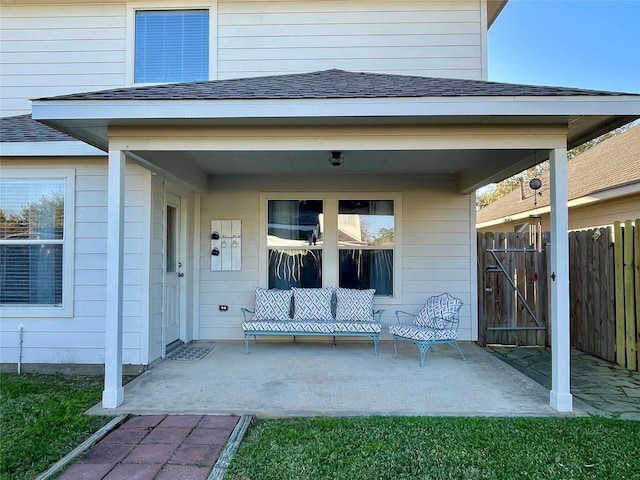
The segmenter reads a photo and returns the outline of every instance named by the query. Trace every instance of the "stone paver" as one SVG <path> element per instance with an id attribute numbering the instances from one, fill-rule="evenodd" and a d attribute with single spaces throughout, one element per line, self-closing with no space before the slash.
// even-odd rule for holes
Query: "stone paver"
<path id="1" fill-rule="evenodd" d="M 96 464 L 84 464 L 78 463 L 69 467 L 59 479 L 89 480 L 102 479 L 114 468 L 114 463 Z"/>
<path id="2" fill-rule="evenodd" d="M 632 420 L 640 420 L 640 374 L 577 350 L 571 350 L 571 392 L 575 398 L 592 407 L 592 412 L 600 415 Z M 499 358 L 546 387 L 551 388 L 551 357 L 550 350 L 544 347 L 515 347 L 489 346 L 488 350 Z"/>
<path id="3" fill-rule="evenodd" d="M 182 415 L 134 416 L 94 446 L 57 478 L 60 480 L 206 480 L 230 436 L 239 420 L 237 416 Z"/>
<path id="4" fill-rule="evenodd" d="M 162 464 L 118 464 L 113 469 L 103 480 L 153 480 L 162 467 Z"/>
<path id="5" fill-rule="evenodd" d="M 183 480 L 206 480 L 208 477 L 210 468 L 206 467 L 201 467 L 189 465 L 166 465 L 155 480 L 174 480 L 178 479 Z"/>
<path id="6" fill-rule="evenodd" d="M 174 453 L 177 448 L 175 444 L 141 444 L 136 447 L 121 463 L 140 463 L 145 464 L 164 463 Z"/>
<path id="7" fill-rule="evenodd" d="M 181 444 L 191 432 L 192 428 L 182 427 L 163 427 L 160 425 L 153 430 L 141 441 L 144 443 L 177 444 Z"/>

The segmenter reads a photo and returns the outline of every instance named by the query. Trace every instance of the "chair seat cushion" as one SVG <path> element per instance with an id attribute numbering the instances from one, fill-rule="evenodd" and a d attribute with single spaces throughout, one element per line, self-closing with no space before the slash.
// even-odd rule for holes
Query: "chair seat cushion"
<path id="1" fill-rule="evenodd" d="M 418 325 L 406 324 L 396 324 L 390 326 L 389 330 L 391 334 L 396 336 L 419 341 L 457 340 L 457 331 L 449 329 L 437 330 Z"/>
<path id="2" fill-rule="evenodd" d="M 332 322 L 331 324 L 334 332 L 339 333 L 346 333 L 350 332 L 355 333 L 381 333 L 381 324 L 374 322 L 368 322 L 356 320 L 357 321 L 352 321 Z"/>

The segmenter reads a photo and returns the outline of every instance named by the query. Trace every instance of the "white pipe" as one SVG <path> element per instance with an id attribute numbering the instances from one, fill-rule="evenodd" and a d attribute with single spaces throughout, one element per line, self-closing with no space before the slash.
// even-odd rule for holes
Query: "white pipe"
<path id="1" fill-rule="evenodd" d="M 19 349 L 18 366 L 17 364 L 18 371 L 18 375 L 22 374 L 21 373 L 22 358 L 23 346 L 23 342 L 24 326 L 20 324 L 19 329 Z"/>

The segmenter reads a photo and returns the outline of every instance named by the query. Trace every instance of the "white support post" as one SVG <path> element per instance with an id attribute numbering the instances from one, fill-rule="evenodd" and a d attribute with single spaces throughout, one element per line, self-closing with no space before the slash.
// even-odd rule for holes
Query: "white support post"
<path id="1" fill-rule="evenodd" d="M 108 157 L 108 223 L 106 292 L 105 361 L 105 374 L 102 404 L 103 408 L 116 408 L 124 402 L 124 391 L 122 382 L 123 278 L 124 213 L 124 188 L 125 156 L 123 152 L 118 150 L 110 150 Z"/>
<path id="2" fill-rule="evenodd" d="M 568 237 L 568 201 L 567 154 L 566 149 L 550 150 L 551 196 L 551 312 L 550 318 L 551 324 L 552 386 L 550 394 L 550 404 L 552 408 L 560 412 L 570 412 L 573 408 L 572 396 L 570 392 L 570 338 L 569 315 L 569 260 Z"/>

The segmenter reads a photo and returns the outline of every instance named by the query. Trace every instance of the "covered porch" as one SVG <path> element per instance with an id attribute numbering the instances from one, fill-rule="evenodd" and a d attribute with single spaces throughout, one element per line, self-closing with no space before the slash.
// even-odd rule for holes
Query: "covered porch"
<path id="1" fill-rule="evenodd" d="M 464 303 L 462 340 L 477 340 L 477 297 L 475 245 L 475 189 L 499 181 L 548 158 L 551 164 L 552 232 L 551 276 L 553 281 L 550 309 L 553 350 L 553 379 L 551 392 L 545 391 L 544 409 L 573 410 L 569 381 L 569 363 L 566 150 L 635 118 L 638 106 L 623 95 L 546 87 L 531 87 L 481 82 L 330 71 L 306 74 L 177 85 L 143 87 L 43 99 L 34 102 L 33 117 L 108 152 L 108 253 L 104 407 L 115 409 L 135 395 L 134 386 L 122 389 L 123 337 L 123 286 L 125 165 L 134 162 L 158 176 L 190 188 L 193 208 L 184 212 L 195 219 L 185 237 L 192 236 L 193 259 L 180 274 L 192 286 L 188 300 L 194 328 L 181 334 L 182 340 L 230 340 L 240 336 L 240 316 L 226 305 L 233 296 L 236 306 L 251 306 L 254 286 L 266 286 L 265 192 L 327 194 L 327 203 L 335 206 L 345 192 L 366 197 L 366 193 L 389 192 L 397 194 L 396 290 L 392 297 L 380 299 L 376 307 L 417 311 L 428 296 L 454 288 Z M 429 412 L 424 400 L 404 411 L 405 402 L 441 394 L 442 406 L 465 400 L 466 386 L 477 381 L 482 392 L 503 374 L 454 359 L 457 374 L 420 382 L 403 370 L 382 376 L 369 357 L 361 368 L 351 368 L 350 359 L 332 365 L 333 356 L 317 355 L 325 367 L 296 373 L 306 380 L 299 391 L 295 379 L 283 376 L 315 361 L 300 362 L 300 354 L 267 362 L 252 356 L 238 358 L 229 369 L 217 366 L 202 370 L 196 383 L 211 380 L 210 390 L 238 400 L 252 399 L 249 405 L 271 405 L 270 389 L 299 400 L 300 405 L 314 405 L 306 396 L 323 400 L 310 412 L 353 413 L 351 406 L 368 398 L 383 413 Z M 212 206 L 223 206 L 243 220 L 243 260 L 249 260 L 241 275 L 213 275 L 207 265 L 211 255 L 206 221 L 221 218 Z M 324 260 L 323 280 L 337 278 L 337 243 L 335 236 Z M 179 374 L 177 383 L 165 387 L 159 402 L 171 391 L 182 409 L 188 409 L 191 394 L 181 395 Z M 357 380 L 362 390 L 339 390 L 357 379 L 339 377 L 354 371 L 360 376 L 371 368 L 373 377 Z M 148 402 L 147 380 L 169 366 L 160 366 L 137 379 Z M 346 152 L 347 160 L 339 168 L 327 163 L 329 152 Z M 480 404 L 490 405 L 512 395 L 494 385 L 496 392 Z M 247 379 L 245 390 L 229 391 L 228 370 L 234 380 Z M 293 347 L 265 345 L 280 356 Z M 453 257 L 459 262 L 455 276 L 448 267 Z M 339 376 L 332 381 L 322 381 L 325 371 Z M 418 375 L 445 371 L 424 367 Z M 377 378 L 394 379 L 398 384 L 379 383 Z M 270 370 L 252 378 L 253 373 L 268 366 Z M 513 412 L 515 399 L 504 406 Z M 224 299 L 208 304 L 205 297 Z M 438 235 L 444 225 L 448 234 Z"/>

